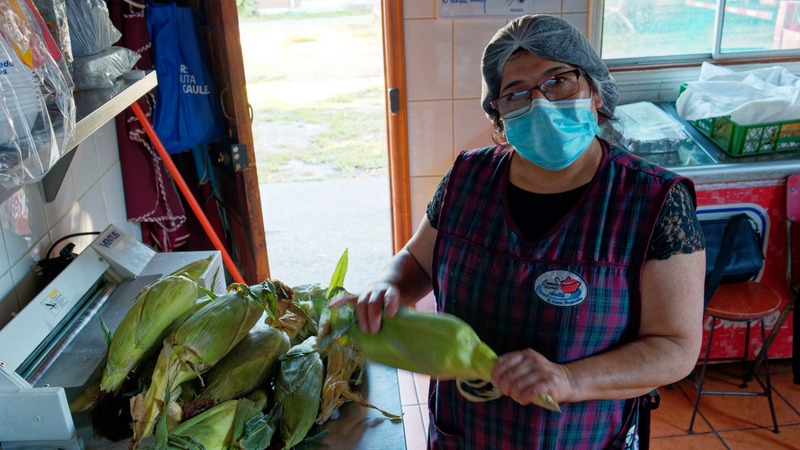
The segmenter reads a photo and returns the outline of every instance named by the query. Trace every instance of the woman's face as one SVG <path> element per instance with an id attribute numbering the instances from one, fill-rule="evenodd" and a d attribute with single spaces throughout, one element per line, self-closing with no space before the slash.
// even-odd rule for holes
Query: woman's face
<path id="1" fill-rule="evenodd" d="M 568 64 L 546 59 L 527 51 L 520 51 L 512 56 L 503 68 L 499 97 L 536 87 L 554 76 L 576 68 Z M 597 117 L 597 110 L 603 105 L 601 96 L 591 89 L 590 83 L 586 76 L 580 76 L 578 80 L 580 87 L 578 91 L 567 99 L 593 98 L 592 107 L 595 117 Z M 533 99 L 545 98 L 541 91 L 535 89 L 532 94 Z"/>

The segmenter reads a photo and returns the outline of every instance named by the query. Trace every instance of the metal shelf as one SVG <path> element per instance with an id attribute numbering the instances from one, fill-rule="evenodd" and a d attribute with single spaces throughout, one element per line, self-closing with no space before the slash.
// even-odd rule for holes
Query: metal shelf
<path id="1" fill-rule="evenodd" d="M 109 121 L 151 90 L 157 85 L 156 71 L 147 71 L 142 78 L 133 80 L 123 79 L 113 88 L 75 92 L 76 114 L 76 124 L 73 138 L 66 147 L 66 151 L 41 180 L 45 201 L 50 203 L 55 199 L 62 184 L 75 153 L 75 148 Z"/>
<path id="2" fill-rule="evenodd" d="M 95 132 L 106 123 L 154 88 L 157 84 L 156 71 L 145 71 L 143 78 L 127 80 L 123 78 L 112 88 L 76 92 L 74 96 L 76 107 L 76 122 L 73 139 L 67 144 L 63 154 L 44 176 L 40 182 L 46 202 L 52 202 L 55 198 L 65 177 L 78 145 Z M 0 203 L 11 197 L 21 186 L 6 189 L 0 188 Z"/>

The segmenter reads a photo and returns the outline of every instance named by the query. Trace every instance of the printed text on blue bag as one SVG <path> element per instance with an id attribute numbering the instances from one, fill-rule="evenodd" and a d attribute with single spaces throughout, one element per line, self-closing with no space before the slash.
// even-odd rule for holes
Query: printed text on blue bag
<path id="1" fill-rule="evenodd" d="M 180 81 L 182 85 L 182 89 L 184 93 L 191 94 L 199 94 L 206 95 L 210 94 L 210 90 L 208 85 L 197 85 L 195 80 L 195 76 L 189 73 L 187 66 L 182 64 L 180 67 Z"/>

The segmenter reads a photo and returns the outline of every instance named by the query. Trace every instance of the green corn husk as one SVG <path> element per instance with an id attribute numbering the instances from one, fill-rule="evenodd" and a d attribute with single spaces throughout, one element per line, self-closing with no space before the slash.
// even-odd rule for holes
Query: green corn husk
<path id="1" fill-rule="evenodd" d="M 313 336 L 307 339 L 301 344 L 292 348 L 285 354 L 280 357 L 280 365 L 275 388 L 275 400 L 282 405 L 283 413 L 280 422 L 280 435 L 284 443 L 284 449 L 292 448 L 303 440 L 313 425 L 320 407 L 324 370 L 322 360 L 316 348 L 317 338 Z"/>
<path id="2" fill-rule="evenodd" d="M 232 291 L 217 298 L 188 318 L 169 336 L 164 340 L 164 345 L 160 354 L 146 395 L 136 395 L 131 404 L 131 410 L 134 423 L 134 445 L 151 434 L 155 421 L 164 405 L 164 394 L 167 383 L 175 387 L 186 381 L 206 372 L 217 363 L 248 334 L 250 330 L 261 317 L 268 297 L 275 296 L 275 292 L 263 286 L 251 288 L 244 285 L 232 285 Z"/>
<path id="3" fill-rule="evenodd" d="M 182 275 L 196 282 L 205 272 L 213 259 L 213 255 L 211 255 L 207 258 L 192 262 L 178 269 L 169 275 L 173 276 Z"/>
<path id="4" fill-rule="evenodd" d="M 263 390 L 258 390 L 243 398 L 228 400 L 176 426 L 168 433 L 159 424 L 159 430 L 153 447 L 147 447 L 156 450 L 168 449 L 195 450 L 229 449 L 262 450 L 267 445 L 257 448 L 243 446 L 239 440 L 243 438 L 247 429 L 245 424 L 264 418 L 262 411 L 266 405 L 267 393 Z M 270 439 L 274 433 L 274 426 L 273 433 L 268 435 Z"/>
<path id="5" fill-rule="evenodd" d="M 244 425 L 244 430 L 238 428 L 241 423 L 238 416 L 234 427 L 236 436 L 241 431 L 241 438 L 236 443 L 237 449 L 250 450 L 261 450 L 269 447 L 279 425 L 282 414 L 282 404 L 276 403 L 268 415 L 259 414 L 249 419 Z"/>
<path id="6" fill-rule="evenodd" d="M 405 370 L 428 375 L 441 380 L 456 380 L 460 391 L 467 399 L 474 401 L 485 401 L 497 398 L 501 395 L 495 387 L 488 393 L 476 395 L 461 388 L 464 381 L 469 388 L 481 389 L 490 385 L 491 374 L 498 361 L 496 353 L 482 341 L 468 324 L 455 316 L 444 313 L 432 313 L 401 308 L 395 316 L 383 318 L 379 333 L 362 333 L 349 306 L 345 306 L 331 311 L 331 326 L 324 325 L 326 336 L 320 340 L 326 345 L 340 336 L 346 335 L 355 340 L 366 359 Z M 555 411 L 561 411 L 549 395 L 543 394 L 534 404 Z"/>
<path id="7" fill-rule="evenodd" d="M 165 337 L 177 323 L 184 319 L 194 306 L 198 297 L 198 289 L 195 282 L 183 276 L 166 276 L 159 279 L 142 289 L 134 300 L 134 304 L 124 317 L 111 338 L 107 361 L 103 371 L 100 387 L 103 392 L 116 392 L 122 384 L 129 372 L 158 348 Z"/>
<path id="8" fill-rule="evenodd" d="M 314 313 L 313 315 L 309 314 L 318 321 L 324 311 L 327 307 L 329 300 L 327 296 L 327 288 L 323 288 L 319 283 L 314 284 L 308 284 L 296 286 L 292 288 L 295 294 L 294 298 L 297 303 L 301 305 L 305 302 L 309 302 L 312 306 Z M 304 311 L 307 308 L 303 307 Z"/>
<path id="9" fill-rule="evenodd" d="M 222 403 L 194 417 L 183 422 L 174 428 L 170 434 L 171 448 L 181 441 L 177 438 L 194 440 L 198 444 L 202 445 L 206 449 L 227 449 L 233 440 L 233 427 L 238 407 L 242 400 L 234 399 Z"/>
<path id="10" fill-rule="evenodd" d="M 225 401 L 246 395 L 259 387 L 264 386 L 273 374 L 279 356 L 287 352 L 290 348 L 289 339 L 284 332 L 267 325 L 256 326 L 217 364 L 207 374 L 205 388 L 190 402 L 183 405 L 185 417 L 191 417 L 202 411 Z"/>
<path id="11" fill-rule="evenodd" d="M 329 347 L 326 365 L 326 375 L 322 390 L 320 412 L 314 423 L 322 424 L 328 420 L 335 410 L 348 401 L 352 401 L 362 406 L 375 409 L 391 420 L 401 420 L 401 416 L 387 412 L 367 402 L 359 393 L 352 390 L 350 384 L 360 384 L 360 376 L 363 372 L 364 362 L 360 351 L 353 340 L 348 340 L 344 345 L 336 344 Z M 359 378 L 353 379 L 355 373 L 359 374 Z"/>

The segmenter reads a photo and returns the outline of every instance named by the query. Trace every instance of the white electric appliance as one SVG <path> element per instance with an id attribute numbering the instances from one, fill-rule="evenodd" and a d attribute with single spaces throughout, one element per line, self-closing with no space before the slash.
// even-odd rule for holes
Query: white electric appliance
<path id="1" fill-rule="evenodd" d="M 198 284 L 218 294 L 224 293 L 227 285 L 219 251 L 205 251 L 158 253 L 111 225 L 78 256 L 38 295 L 0 331 L 0 446 L 3 450 L 18 449 L 51 449 L 78 450 L 85 447 L 86 443 L 69 410 L 68 400 L 80 393 L 101 372 L 107 348 L 100 320 L 113 332 L 131 306 L 133 297 L 145 286 L 161 276 L 168 274 L 191 262 L 212 257 L 211 263 Z"/>

